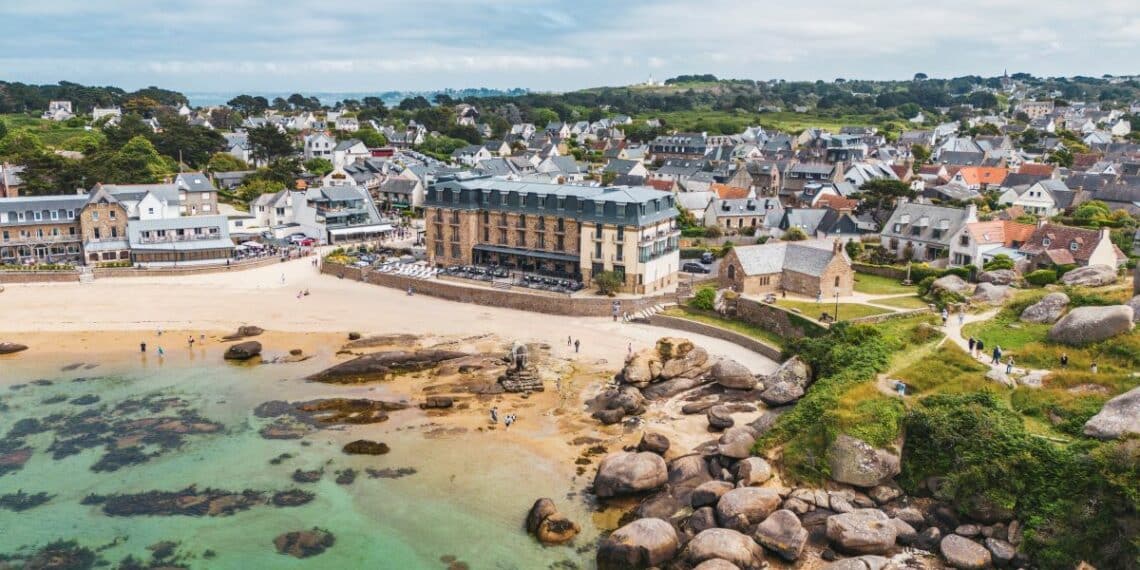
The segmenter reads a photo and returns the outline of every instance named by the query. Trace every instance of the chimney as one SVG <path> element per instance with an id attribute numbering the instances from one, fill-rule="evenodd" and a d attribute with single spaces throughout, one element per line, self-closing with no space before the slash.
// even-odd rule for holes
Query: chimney
<path id="1" fill-rule="evenodd" d="M 977 222 L 977 205 L 974 203 L 970 203 L 967 207 L 967 222 Z"/>
<path id="2" fill-rule="evenodd" d="M 833 247 L 833 253 L 837 255 L 841 254 L 843 250 L 843 245 L 840 238 L 839 240 L 838 238 L 834 240 Z"/>
<path id="3" fill-rule="evenodd" d="M 1106 227 L 1102 227 L 1100 231 L 1100 243 L 1107 242 L 1111 242 L 1110 229 Z"/>

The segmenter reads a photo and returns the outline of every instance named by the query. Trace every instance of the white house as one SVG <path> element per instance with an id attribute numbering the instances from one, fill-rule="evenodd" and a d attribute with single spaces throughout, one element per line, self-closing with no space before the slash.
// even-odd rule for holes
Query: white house
<path id="1" fill-rule="evenodd" d="M 332 160 L 337 143 L 336 139 L 327 133 L 321 132 L 308 135 L 304 137 L 303 148 L 303 154 L 304 160 L 309 160 L 315 158 L 322 158 Z"/>
<path id="2" fill-rule="evenodd" d="M 366 145 L 361 141 L 357 139 L 350 139 L 345 141 L 341 141 L 334 146 L 332 160 L 335 166 L 344 166 L 353 163 L 359 158 L 367 158 L 372 155 Z"/>
<path id="3" fill-rule="evenodd" d="M 106 117 L 122 117 L 122 110 L 118 107 L 101 108 L 97 106 L 93 108 L 92 115 L 93 122 Z"/>
<path id="4" fill-rule="evenodd" d="M 1131 124 L 1129 120 L 1122 118 L 1112 123 L 1108 130 L 1113 136 L 1122 137 L 1131 133 Z"/>
<path id="5" fill-rule="evenodd" d="M 48 108 L 41 116 L 41 118 L 56 121 L 65 121 L 75 116 L 72 110 L 72 105 L 70 101 L 50 101 Z"/>
<path id="6" fill-rule="evenodd" d="M 1073 205 L 1074 194 L 1061 180 L 1045 179 L 1030 185 L 1023 185 L 1008 189 L 999 196 L 998 204 L 1014 205 L 1022 207 L 1026 213 L 1046 217 L 1052 217 L 1062 212 Z"/>
<path id="7" fill-rule="evenodd" d="M 339 131 L 350 132 L 357 132 L 360 128 L 358 120 L 354 117 L 347 117 L 341 116 L 335 119 L 335 129 Z"/>
<path id="8" fill-rule="evenodd" d="M 1018 250 L 1030 237 L 1036 229 L 1036 225 L 1019 223 L 1009 220 L 997 220 L 984 222 L 970 222 L 963 225 L 951 238 L 949 262 L 949 266 L 973 266 L 980 270 L 997 255 L 1003 254 L 1018 262 L 1027 257 Z"/>

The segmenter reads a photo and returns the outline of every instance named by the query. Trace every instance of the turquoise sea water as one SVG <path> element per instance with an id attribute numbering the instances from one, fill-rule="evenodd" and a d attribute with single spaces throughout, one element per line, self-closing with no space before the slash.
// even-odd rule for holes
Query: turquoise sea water
<path id="1" fill-rule="evenodd" d="M 101 368 L 46 374 L 12 365 L 0 364 L 0 435 L 6 434 L 19 419 L 100 408 L 105 415 L 124 399 L 155 394 L 180 397 L 203 417 L 225 425 L 221 433 L 188 436 L 181 447 L 147 462 L 100 474 L 89 469 L 103 452 L 101 447 L 56 461 L 46 450 L 56 436 L 49 432 L 26 437 L 35 452 L 23 469 L 0 476 L 0 494 L 46 492 L 56 495 L 49 503 L 20 513 L 0 509 L 0 554 L 43 545 L 57 539 L 74 539 L 91 548 L 109 545 L 100 555 L 113 565 L 129 555 L 145 560 L 151 556 L 146 546 L 163 541 L 177 541 L 182 563 L 196 568 L 447 568 L 440 556 L 451 555 L 475 568 L 544 568 L 567 559 L 588 568 L 591 555 L 576 552 L 575 547 L 592 546 L 597 534 L 584 501 L 566 494 L 575 490 L 573 466 L 556 463 L 527 449 L 498 442 L 494 432 L 473 432 L 428 439 L 420 426 L 432 420 L 416 409 L 395 412 L 388 423 L 311 434 L 302 441 L 265 440 L 256 431 L 268 421 L 252 415 L 257 404 L 276 399 L 300 400 L 341 395 L 333 388 L 299 381 L 308 371 L 305 364 L 240 367 L 221 364 L 175 367 L 129 365 L 114 374 L 100 375 Z M 98 507 L 79 503 L 87 496 L 181 489 L 191 485 L 238 491 L 246 489 L 269 491 L 299 488 L 316 493 L 316 499 L 301 507 L 279 508 L 268 505 L 224 517 L 153 516 L 109 517 Z M 532 501 L 547 495 L 585 528 L 572 547 L 543 548 L 521 531 L 522 520 Z M 334 532 L 336 545 L 321 555 L 301 560 L 277 553 L 271 541 L 281 533 L 316 527 Z M 347 456 L 339 451 L 344 442 L 363 437 L 389 443 L 393 452 L 379 457 Z M 371 479 L 363 472 L 367 469 L 413 467 L 418 473 L 398 479 Z M 295 469 L 323 469 L 326 473 L 318 484 L 297 484 L 290 477 Z M 42 403 L 56 395 L 72 399 L 85 395 L 100 396 L 98 404 Z M 361 471 L 353 485 L 335 484 L 335 471 L 351 467 Z M 44 378 L 54 382 L 49 386 L 29 384 L 18 390 L 11 386 Z M 270 459 L 288 452 L 296 457 L 273 466 Z M 217 553 L 211 560 L 201 557 L 207 549 Z M 76 377 L 93 377 L 88 382 L 72 382 Z M 356 388 L 355 397 L 370 388 Z"/>

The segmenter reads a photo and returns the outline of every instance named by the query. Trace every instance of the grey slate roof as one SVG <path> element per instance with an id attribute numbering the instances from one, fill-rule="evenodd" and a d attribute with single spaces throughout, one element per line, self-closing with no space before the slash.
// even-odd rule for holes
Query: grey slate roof
<path id="1" fill-rule="evenodd" d="M 65 223 L 75 220 L 67 220 L 66 210 L 74 210 L 77 217 L 78 211 L 88 202 L 88 196 L 71 194 L 59 196 L 31 196 L 11 198 L 0 198 L 0 214 L 8 214 L 6 217 L 7 221 L 5 225 Z M 57 211 L 58 220 L 50 220 L 50 213 L 45 220 L 35 221 L 33 212 L 41 212 L 46 211 Z M 19 212 L 25 213 L 25 221 L 17 222 Z"/>
<path id="2" fill-rule="evenodd" d="M 416 185 L 416 181 L 397 177 L 390 177 L 379 185 L 379 192 L 385 193 L 402 194 L 412 194 Z"/>
<path id="3" fill-rule="evenodd" d="M 832 250 L 785 242 L 748 246 L 739 246 L 733 249 L 746 275 L 760 275 L 780 273 L 786 270 L 817 277 L 821 275 L 836 254 Z M 847 256 L 842 251 L 839 255 Z"/>
<path id="4" fill-rule="evenodd" d="M 954 208 L 908 202 L 898 206 L 883 227 L 882 234 L 884 238 L 896 238 L 902 241 L 916 241 L 949 245 L 951 237 L 965 224 L 969 214 L 968 209 Z M 920 229 L 918 236 L 911 233 L 914 226 Z M 939 237 L 934 238 L 934 230 L 941 230 Z M 905 223 L 901 220 L 908 216 L 910 220 Z M 920 225 L 922 221 L 927 225 Z"/>
<path id="5" fill-rule="evenodd" d="M 217 190 L 213 185 L 209 178 L 202 172 L 189 172 L 178 174 L 175 179 L 175 184 L 188 191 L 195 192 L 216 192 Z"/>

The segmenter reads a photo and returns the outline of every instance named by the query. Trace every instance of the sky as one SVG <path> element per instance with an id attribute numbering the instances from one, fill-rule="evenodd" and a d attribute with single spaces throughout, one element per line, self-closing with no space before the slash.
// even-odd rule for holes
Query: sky
<path id="1" fill-rule="evenodd" d="M 684 74 L 710 73 L 726 78 L 806 80 L 843 78 L 905 79 L 920 71 L 936 77 L 1027 72 L 1042 76 L 1140 73 L 1140 0 L 963 0 L 935 3 L 906 0 L 824 0 L 780 2 L 753 0 L 461 0 L 177 0 L 0 0 L 0 80 L 47 84 L 62 80 L 132 89 L 152 85 L 188 92 L 294 91 L 309 92 L 416 90 L 474 87 L 522 87 L 542 91 L 562 91 L 605 85 L 625 85 Z"/>

